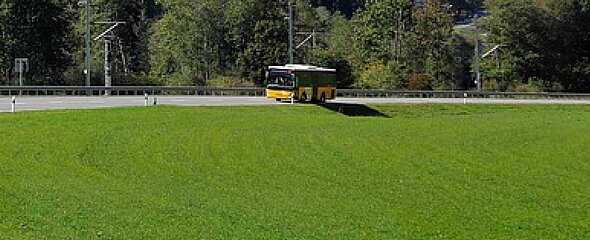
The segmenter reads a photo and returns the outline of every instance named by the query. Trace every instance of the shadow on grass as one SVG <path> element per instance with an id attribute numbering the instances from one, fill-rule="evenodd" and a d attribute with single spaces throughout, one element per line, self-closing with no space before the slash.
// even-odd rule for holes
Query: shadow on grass
<path id="1" fill-rule="evenodd" d="M 351 117 L 378 117 L 389 118 L 391 117 L 379 111 L 365 105 L 360 104 L 340 103 L 324 103 L 320 104 L 316 104 L 319 106 L 338 113 Z"/>

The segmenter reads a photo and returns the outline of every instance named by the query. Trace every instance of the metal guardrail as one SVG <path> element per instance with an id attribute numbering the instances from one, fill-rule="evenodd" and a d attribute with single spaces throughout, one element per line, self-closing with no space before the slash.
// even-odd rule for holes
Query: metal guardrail
<path id="1" fill-rule="evenodd" d="M 186 86 L 115 86 L 111 87 L 97 86 L 88 87 L 80 86 L 25 86 L 21 87 L 11 86 L 2 86 L 0 89 L 0 96 L 22 95 L 35 96 L 71 96 L 102 95 L 125 96 L 132 96 L 148 94 L 151 95 L 204 95 L 255 96 L 264 96 L 265 92 L 263 88 L 237 87 L 208 87 Z"/>
<path id="2" fill-rule="evenodd" d="M 355 89 L 338 89 L 338 96 L 343 97 L 355 97 L 360 98 L 364 97 L 371 98 L 504 98 L 527 99 L 590 99 L 590 94 L 584 93 L 572 93 L 550 92 L 488 92 L 466 91 L 407 91 L 385 90 Z"/>
<path id="3" fill-rule="evenodd" d="M 265 89 L 256 87 L 210 87 L 188 86 L 115 86 L 111 87 L 97 86 L 88 87 L 80 86 L 25 86 L 21 87 L 13 86 L 0 86 L 0 96 L 26 95 L 31 96 L 70 96 L 103 95 L 124 96 L 130 96 L 143 95 L 146 93 L 150 95 L 171 95 L 224 96 L 265 96 Z M 415 91 L 393 90 L 348 89 L 337 89 L 337 97 L 370 98 L 466 98 L 504 98 L 527 99 L 590 99 L 590 94 L 584 93 L 535 92 L 485 92 L 463 91 Z"/>

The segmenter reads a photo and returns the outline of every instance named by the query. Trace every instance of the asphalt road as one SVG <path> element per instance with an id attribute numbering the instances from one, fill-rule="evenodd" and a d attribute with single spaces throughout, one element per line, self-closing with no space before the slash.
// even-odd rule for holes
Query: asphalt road
<path id="1" fill-rule="evenodd" d="M 16 111 L 62 110 L 65 109 L 89 109 L 119 107 L 125 107 L 144 106 L 144 96 L 134 96 L 132 97 L 18 97 L 16 103 Z M 285 102 L 281 103 L 271 99 L 267 99 L 263 97 L 233 97 L 211 96 L 157 96 L 158 104 L 182 106 L 233 106 L 256 105 L 269 105 L 290 104 Z M 412 98 L 339 98 L 331 102 L 337 103 L 358 104 L 464 104 L 464 99 L 413 98 Z M 590 100 L 526 100 L 504 99 L 467 99 L 467 104 L 566 104 L 570 105 L 575 104 L 579 104 L 590 105 Z M 11 98 L 7 97 L 0 97 L 0 112 L 11 112 Z M 149 97 L 148 105 L 153 105 L 154 97 Z"/>

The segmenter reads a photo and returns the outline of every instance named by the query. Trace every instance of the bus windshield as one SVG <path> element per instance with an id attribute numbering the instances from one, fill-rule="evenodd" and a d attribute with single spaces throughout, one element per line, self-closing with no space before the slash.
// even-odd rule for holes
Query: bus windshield
<path id="1" fill-rule="evenodd" d="M 295 87 L 295 82 L 292 74 L 284 73 L 271 73 L 268 79 L 268 87 L 271 88 L 291 89 Z"/>

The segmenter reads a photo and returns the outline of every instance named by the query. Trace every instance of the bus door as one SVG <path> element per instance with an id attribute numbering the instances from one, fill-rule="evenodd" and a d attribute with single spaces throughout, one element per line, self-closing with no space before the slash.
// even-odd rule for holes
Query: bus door
<path id="1" fill-rule="evenodd" d="M 315 85 L 313 87 L 313 94 L 311 99 L 313 100 L 311 101 L 317 101 L 319 99 L 318 94 L 318 87 L 319 86 Z"/>
<path id="2" fill-rule="evenodd" d="M 314 88 L 310 86 L 305 86 L 302 95 L 302 97 L 304 93 L 305 95 L 305 99 L 308 100 L 312 100 L 314 95 L 313 96 L 314 92 Z"/>

